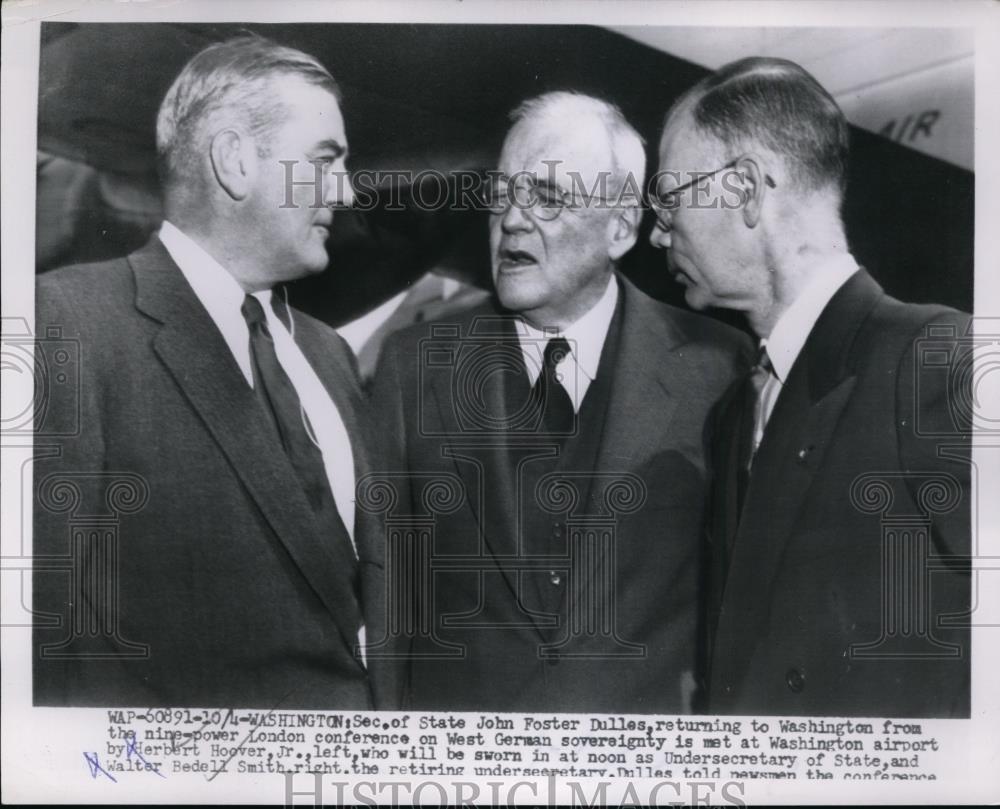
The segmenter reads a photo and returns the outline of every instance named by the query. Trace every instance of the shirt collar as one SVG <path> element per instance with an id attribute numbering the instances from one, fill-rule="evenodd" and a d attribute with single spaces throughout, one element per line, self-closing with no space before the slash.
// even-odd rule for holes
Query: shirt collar
<path id="1" fill-rule="evenodd" d="M 859 268 L 851 254 L 843 253 L 831 258 L 815 268 L 812 280 L 780 317 L 768 337 L 760 342 L 766 347 L 776 377 L 784 384 L 792 367 L 821 313 L 837 291 Z"/>
<path id="2" fill-rule="evenodd" d="M 165 219 L 159 232 L 159 238 L 203 304 L 217 322 L 216 312 L 239 312 L 246 294 L 233 276 L 204 249 L 186 234 Z"/>
<path id="3" fill-rule="evenodd" d="M 206 251 L 190 237 L 165 219 L 158 234 L 161 241 L 201 303 L 221 333 L 245 376 L 252 383 L 252 368 L 249 355 L 249 331 L 241 312 L 246 293 L 231 274 Z M 270 299 L 269 295 L 261 303 L 268 304 Z"/>
<path id="4" fill-rule="evenodd" d="M 569 344 L 572 356 L 580 370 L 590 382 L 596 378 L 604 343 L 613 317 L 619 294 L 617 281 L 612 274 L 601 298 L 589 311 L 563 331 L 539 330 L 521 319 L 518 325 L 518 336 L 530 382 L 533 386 L 540 372 L 540 347 L 554 337 L 564 337 Z"/>

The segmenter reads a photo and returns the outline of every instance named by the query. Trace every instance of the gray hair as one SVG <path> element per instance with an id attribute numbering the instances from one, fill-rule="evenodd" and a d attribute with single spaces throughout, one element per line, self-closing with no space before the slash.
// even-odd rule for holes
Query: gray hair
<path id="1" fill-rule="evenodd" d="M 742 149 L 753 144 L 763 146 L 785 161 L 793 181 L 804 189 L 813 190 L 832 187 L 841 195 L 845 189 L 849 131 L 845 117 L 836 102 L 814 77 L 796 63 L 779 58 L 751 57 L 729 63 L 703 79 L 683 94 L 670 109 L 665 120 L 668 124 L 675 114 L 688 110 L 700 131 L 710 134 L 731 149 Z"/>
<path id="2" fill-rule="evenodd" d="M 283 46 L 258 35 L 244 35 L 211 45 L 198 53 L 188 62 L 170 87 L 159 109 L 156 126 L 156 146 L 161 173 L 165 182 L 174 181 L 195 165 L 204 139 L 213 133 L 212 124 L 223 114 L 233 116 L 265 144 L 270 136 L 288 113 L 271 88 L 270 81 L 277 76 L 292 75 L 328 90 L 340 101 L 339 89 L 333 77 L 317 59 L 296 49 Z"/>
<path id="3" fill-rule="evenodd" d="M 632 186 L 640 193 L 644 183 L 646 162 L 644 140 L 626 118 L 618 106 L 605 100 L 572 91 L 553 91 L 525 100 L 511 112 L 509 118 L 515 125 L 528 119 L 542 119 L 552 117 L 565 121 L 571 126 L 578 126 L 581 120 L 595 122 L 604 129 L 611 145 L 611 158 L 615 179 L 623 189 L 632 177 Z"/>

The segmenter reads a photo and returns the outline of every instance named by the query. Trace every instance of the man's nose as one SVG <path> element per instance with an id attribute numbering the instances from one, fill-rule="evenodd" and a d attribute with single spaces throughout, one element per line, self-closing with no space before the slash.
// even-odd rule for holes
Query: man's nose
<path id="1" fill-rule="evenodd" d="M 649 236 L 650 242 L 654 248 L 666 249 L 671 246 L 671 236 L 670 229 L 664 226 L 658 218 L 654 220 L 654 224 Z"/>
<path id="2" fill-rule="evenodd" d="M 518 232 L 532 229 L 534 226 L 534 221 L 531 217 L 521 201 L 517 200 L 509 200 L 509 204 L 507 208 L 501 216 L 501 227 L 506 232 Z"/>

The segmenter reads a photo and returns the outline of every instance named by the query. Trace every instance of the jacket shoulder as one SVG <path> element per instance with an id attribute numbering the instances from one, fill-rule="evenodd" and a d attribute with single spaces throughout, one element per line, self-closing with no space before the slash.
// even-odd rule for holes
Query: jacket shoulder
<path id="1" fill-rule="evenodd" d="M 59 329 L 63 337 L 75 337 L 85 339 L 94 346 L 120 339 L 122 331 L 140 319 L 135 306 L 136 292 L 135 277 L 126 257 L 107 261 L 69 266 L 49 271 L 37 276 L 35 309 L 37 334 L 44 334 L 54 329 Z M 115 328 L 109 328 L 109 323 L 115 323 Z"/>
<path id="2" fill-rule="evenodd" d="M 105 261 L 71 265 L 42 273 L 36 277 L 36 289 L 40 299 L 59 295 L 67 297 L 75 303 L 106 300 L 109 296 L 113 297 L 134 292 L 134 283 L 132 269 L 126 256 Z"/>
<path id="3" fill-rule="evenodd" d="M 449 339 L 458 341 L 466 337 L 475 336 L 487 336 L 489 332 L 488 323 L 509 316 L 502 314 L 491 302 L 487 301 L 470 308 L 461 310 L 441 317 L 410 325 L 390 335 L 386 340 L 386 350 L 404 351 L 416 347 L 425 339 Z"/>
<path id="4" fill-rule="evenodd" d="M 739 352 L 752 350 L 752 340 L 745 332 L 707 315 L 691 312 L 669 304 L 658 302 L 662 310 L 661 316 L 677 325 L 680 331 L 692 341 L 716 345 L 722 350 Z"/>
<path id="5" fill-rule="evenodd" d="M 690 349 L 696 348 L 700 351 L 726 358 L 735 358 L 738 364 L 749 360 L 753 355 L 753 342 L 747 334 L 708 315 L 692 312 L 652 298 L 627 281 L 625 285 L 627 299 L 633 303 L 633 309 L 642 317 L 656 324 L 659 330 L 665 331 L 676 345 Z"/>
<path id="6" fill-rule="evenodd" d="M 412 384 L 416 378 L 421 364 L 428 359 L 424 352 L 433 345 L 439 345 L 444 352 L 459 346 L 466 340 L 485 340 L 496 339 L 502 332 L 494 325 L 512 317 L 497 309 L 491 299 L 470 308 L 461 310 L 442 317 L 414 324 L 395 332 L 387 337 L 382 349 L 374 379 L 393 379 L 392 384 Z"/>
<path id="7" fill-rule="evenodd" d="M 943 305 L 905 303 L 885 294 L 874 308 L 859 336 L 859 344 L 870 347 L 873 354 L 892 355 L 913 349 L 917 340 L 923 337 L 945 340 L 971 337 L 971 315 Z M 855 354 L 859 346 L 855 345 Z"/>

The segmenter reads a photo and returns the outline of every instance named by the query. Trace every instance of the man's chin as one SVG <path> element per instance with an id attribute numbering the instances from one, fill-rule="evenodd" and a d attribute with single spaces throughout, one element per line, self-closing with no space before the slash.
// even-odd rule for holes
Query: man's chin
<path id="1" fill-rule="evenodd" d="M 697 311 L 703 311 L 710 308 L 712 304 L 706 297 L 698 287 L 687 285 L 685 291 L 685 300 L 689 307 Z"/>
<path id="2" fill-rule="evenodd" d="M 304 257 L 301 268 L 300 277 L 315 275 L 323 272 L 329 266 L 330 260 L 324 244 L 322 248 L 313 252 L 308 256 Z"/>
<path id="3" fill-rule="evenodd" d="M 540 303 L 540 296 L 536 291 L 529 288 L 523 282 L 519 283 L 506 278 L 501 274 L 495 282 L 497 298 L 503 308 L 515 312 L 520 312 L 537 307 Z"/>

